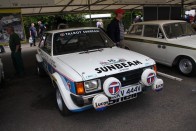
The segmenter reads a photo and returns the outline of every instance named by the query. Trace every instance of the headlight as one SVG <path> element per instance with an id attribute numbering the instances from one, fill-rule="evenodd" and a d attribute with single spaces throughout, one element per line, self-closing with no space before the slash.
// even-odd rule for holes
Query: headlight
<path id="1" fill-rule="evenodd" d="M 93 92 L 91 91 L 96 91 L 101 89 L 101 83 L 99 79 L 95 80 L 92 80 L 84 82 L 84 85 L 86 93 Z"/>

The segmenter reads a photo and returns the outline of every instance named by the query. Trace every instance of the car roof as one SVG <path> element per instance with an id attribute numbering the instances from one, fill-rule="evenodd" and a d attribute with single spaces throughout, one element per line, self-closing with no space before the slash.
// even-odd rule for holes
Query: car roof
<path id="1" fill-rule="evenodd" d="M 149 21 L 139 22 L 132 25 L 139 24 L 156 24 L 160 25 L 172 23 L 185 22 L 187 21 L 179 20 L 155 20 L 153 21 Z"/>
<path id="2" fill-rule="evenodd" d="M 76 27 L 78 28 L 74 28 L 60 29 L 56 30 L 46 31 L 46 33 L 53 33 L 64 32 L 78 30 L 83 30 L 96 29 L 100 29 L 96 27 Z"/>

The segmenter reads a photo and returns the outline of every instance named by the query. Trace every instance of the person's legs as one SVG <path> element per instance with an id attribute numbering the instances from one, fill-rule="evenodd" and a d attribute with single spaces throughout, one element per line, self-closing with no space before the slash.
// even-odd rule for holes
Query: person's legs
<path id="1" fill-rule="evenodd" d="M 14 56 L 16 61 L 17 72 L 19 72 L 19 75 L 24 75 L 24 67 L 22 58 L 21 53 L 22 52 L 17 52 L 17 54 L 16 52 Z"/>
<path id="2" fill-rule="evenodd" d="M 16 72 L 16 74 L 19 74 L 18 68 L 15 56 L 15 52 L 11 52 L 11 56 L 14 68 Z"/>
<path id="3" fill-rule="evenodd" d="M 32 37 L 34 46 L 36 46 L 36 43 L 35 36 Z"/>

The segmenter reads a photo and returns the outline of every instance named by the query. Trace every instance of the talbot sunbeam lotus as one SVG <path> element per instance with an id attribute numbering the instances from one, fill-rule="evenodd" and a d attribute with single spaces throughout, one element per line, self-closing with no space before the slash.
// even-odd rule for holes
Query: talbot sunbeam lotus
<path id="1" fill-rule="evenodd" d="M 38 47 L 36 57 L 38 74 L 42 76 L 45 71 L 49 75 L 56 90 L 56 99 L 58 107 L 62 115 L 67 115 L 71 112 L 79 112 L 93 107 L 97 110 L 100 111 L 111 105 L 115 104 L 135 98 L 136 98 L 139 93 L 150 88 L 156 91 L 160 91 L 163 87 L 163 83 L 162 79 L 157 78 L 155 61 L 145 56 L 135 52 L 116 47 L 114 44 L 103 31 L 98 28 L 87 27 L 85 28 L 78 28 L 50 31 L 46 32 Z"/>

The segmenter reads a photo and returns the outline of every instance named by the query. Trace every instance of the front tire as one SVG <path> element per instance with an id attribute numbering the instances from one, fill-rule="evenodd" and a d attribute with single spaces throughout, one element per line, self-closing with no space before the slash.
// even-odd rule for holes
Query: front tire
<path id="1" fill-rule="evenodd" d="M 60 112 L 63 116 L 67 116 L 71 114 L 71 111 L 68 109 L 63 100 L 60 92 L 58 88 L 56 88 L 56 100 L 58 108 Z"/>
<path id="2" fill-rule="evenodd" d="M 191 58 L 187 57 L 183 57 L 179 60 L 178 64 L 178 68 L 179 72 L 186 76 L 191 76 L 195 74 L 195 68 L 196 64 L 195 63 Z"/>

